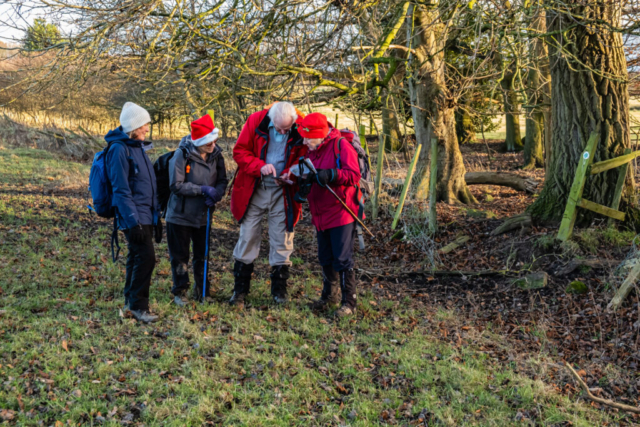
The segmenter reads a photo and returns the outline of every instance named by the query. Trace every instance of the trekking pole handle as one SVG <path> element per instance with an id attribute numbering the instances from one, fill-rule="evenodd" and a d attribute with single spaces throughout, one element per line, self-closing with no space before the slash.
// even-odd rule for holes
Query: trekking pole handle
<path id="1" fill-rule="evenodd" d="M 317 174 L 317 171 L 313 164 L 308 158 L 300 157 L 299 161 L 302 161 L 313 173 Z"/>

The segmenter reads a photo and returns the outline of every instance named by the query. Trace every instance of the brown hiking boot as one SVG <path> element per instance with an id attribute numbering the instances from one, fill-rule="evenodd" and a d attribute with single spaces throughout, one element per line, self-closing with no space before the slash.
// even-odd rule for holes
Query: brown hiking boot
<path id="1" fill-rule="evenodd" d="M 355 308 L 351 308 L 345 305 L 343 305 L 336 311 L 336 315 L 341 318 L 348 317 L 356 314 L 356 310 Z"/>

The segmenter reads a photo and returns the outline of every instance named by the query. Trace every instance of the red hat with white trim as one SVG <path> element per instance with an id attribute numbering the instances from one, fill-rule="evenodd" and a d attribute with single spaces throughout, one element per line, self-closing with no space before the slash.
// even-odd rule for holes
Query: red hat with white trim
<path id="1" fill-rule="evenodd" d="M 196 147 L 208 144 L 218 139 L 219 131 L 214 125 L 213 121 L 210 115 L 207 114 L 202 117 L 192 122 L 191 123 L 191 140 Z"/>

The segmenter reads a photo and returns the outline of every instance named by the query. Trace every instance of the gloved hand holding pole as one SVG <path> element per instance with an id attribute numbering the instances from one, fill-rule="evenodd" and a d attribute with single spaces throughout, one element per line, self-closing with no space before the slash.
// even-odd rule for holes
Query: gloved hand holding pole
<path id="1" fill-rule="evenodd" d="M 375 239 L 377 238 L 374 235 L 350 208 L 346 204 L 335 192 L 330 186 L 327 185 L 323 187 L 326 188 L 341 204 L 354 219 L 363 229 Z M 317 171 L 314 166 L 310 160 L 306 158 L 300 157 L 299 162 L 303 162 L 313 173 L 317 174 Z"/>

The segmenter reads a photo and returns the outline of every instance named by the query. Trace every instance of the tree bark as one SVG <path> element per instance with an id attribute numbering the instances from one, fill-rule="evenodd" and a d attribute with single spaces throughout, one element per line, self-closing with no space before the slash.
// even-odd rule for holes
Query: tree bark
<path id="1" fill-rule="evenodd" d="M 447 28 L 441 20 L 436 6 L 412 5 L 412 13 L 408 15 L 407 31 L 413 52 L 410 57 L 411 77 L 408 82 L 410 91 L 413 118 L 417 144 L 423 144 L 414 179 L 417 184 L 416 199 L 427 199 L 429 188 L 429 156 L 432 140 L 438 141 L 438 164 L 436 194 L 436 200 L 452 203 L 456 201 L 467 203 L 476 203 L 475 199 L 468 189 L 464 179 L 465 169 L 456 134 L 453 101 L 447 89 L 445 80 L 444 45 L 447 39 Z"/>
<path id="2" fill-rule="evenodd" d="M 507 152 L 519 151 L 523 149 L 520 127 L 519 114 L 519 104 L 518 95 L 514 87 L 515 73 L 511 69 L 506 71 L 503 78 L 500 83 L 503 91 L 506 130 L 505 149 Z"/>
<path id="3" fill-rule="evenodd" d="M 527 80 L 527 91 L 529 111 L 527 115 L 525 124 L 526 130 L 524 150 L 524 169 L 526 170 L 544 166 L 544 131 L 545 122 L 543 102 L 543 88 L 540 76 L 541 74 L 540 69 L 547 54 L 546 48 L 543 40 L 537 37 L 533 37 L 530 43 L 529 49 L 531 66 L 528 71 Z M 534 13 L 532 24 L 532 29 L 537 33 L 544 33 L 546 30 L 545 17 L 543 10 L 538 3 L 538 8 Z"/>
<path id="4" fill-rule="evenodd" d="M 600 2 L 593 1 L 576 3 L 569 2 L 547 12 L 547 26 L 550 33 L 561 34 L 550 46 L 553 134 L 550 166 L 547 172 L 547 179 L 539 197 L 529 209 L 534 218 L 540 221 L 558 221 L 562 217 L 578 163 L 591 132 L 598 132 L 600 136 L 593 162 L 603 161 L 621 155 L 626 147 L 630 147 L 628 83 L 627 68 L 621 33 L 610 31 L 609 24 L 615 26 L 620 24 L 621 4 L 613 2 Z M 615 169 L 588 177 L 583 195 L 585 199 L 607 206 L 611 204 L 618 173 Z M 593 214 L 581 208 L 582 222 L 590 221 Z M 576 17 L 584 21 L 576 25 Z M 630 195 L 625 192 L 623 200 Z M 634 176 L 633 171 L 626 176 Z"/>
<path id="5" fill-rule="evenodd" d="M 388 90 L 384 100 L 384 105 L 382 108 L 382 121 L 385 144 L 384 144 L 386 151 L 397 152 L 403 147 L 403 141 L 399 127 L 398 117 L 393 104 L 394 103 L 393 94 Z"/>

